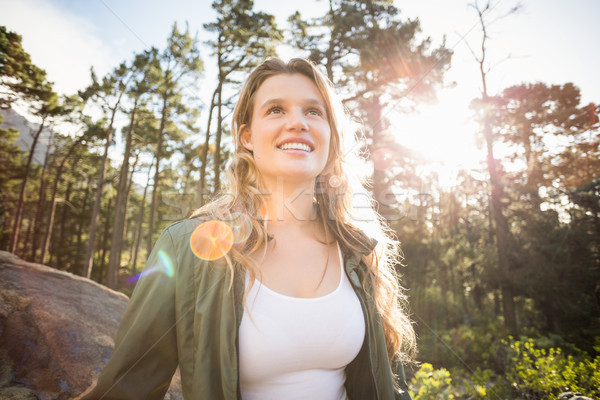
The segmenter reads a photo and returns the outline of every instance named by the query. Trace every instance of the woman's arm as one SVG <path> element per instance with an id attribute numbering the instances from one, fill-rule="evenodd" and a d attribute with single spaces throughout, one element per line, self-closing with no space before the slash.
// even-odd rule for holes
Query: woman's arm
<path id="1" fill-rule="evenodd" d="M 175 274 L 177 273 L 175 248 L 168 230 L 165 230 L 158 239 L 148 259 L 141 277 L 138 281 L 117 332 L 113 354 L 101 373 L 95 388 L 81 399 L 87 400 L 104 399 L 163 399 L 178 363 L 175 323 Z"/>

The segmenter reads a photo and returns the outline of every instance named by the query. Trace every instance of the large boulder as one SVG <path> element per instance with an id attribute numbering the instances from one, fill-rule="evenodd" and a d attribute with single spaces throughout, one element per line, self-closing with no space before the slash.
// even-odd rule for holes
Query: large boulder
<path id="1" fill-rule="evenodd" d="M 42 265 L 26 262 L 9 253 L 0 251 L 0 399 L 75 399 L 95 382 L 102 368 L 111 356 L 114 343 L 114 336 L 128 301 L 126 296 L 87 279 Z M 173 380 L 166 399 L 182 399 L 179 377 L 177 373 Z"/>

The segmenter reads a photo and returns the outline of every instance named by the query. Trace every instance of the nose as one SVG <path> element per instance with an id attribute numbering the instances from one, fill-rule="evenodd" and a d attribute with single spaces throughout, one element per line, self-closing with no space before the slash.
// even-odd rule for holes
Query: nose
<path id="1" fill-rule="evenodd" d="M 287 115 L 289 116 L 286 126 L 287 129 L 295 131 L 308 131 L 308 125 L 306 117 L 302 109 L 295 109 Z"/>

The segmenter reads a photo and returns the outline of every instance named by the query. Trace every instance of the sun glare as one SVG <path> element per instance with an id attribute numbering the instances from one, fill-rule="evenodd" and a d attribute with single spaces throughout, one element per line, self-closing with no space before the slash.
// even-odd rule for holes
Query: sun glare
<path id="1" fill-rule="evenodd" d="M 476 123 L 472 121 L 468 100 L 462 98 L 449 90 L 438 93 L 439 103 L 421 106 L 415 113 L 403 114 L 392 112 L 390 114 L 391 129 L 398 143 L 421 154 L 426 161 L 440 176 L 441 184 L 450 184 L 449 180 L 459 169 L 479 169 L 484 158 L 482 150 L 477 148 L 475 137 L 477 129 Z"/>

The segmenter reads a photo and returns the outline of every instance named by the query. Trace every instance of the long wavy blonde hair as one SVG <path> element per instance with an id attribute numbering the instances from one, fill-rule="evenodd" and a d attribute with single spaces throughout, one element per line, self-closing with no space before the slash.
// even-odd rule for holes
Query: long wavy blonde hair
<path id="1" fill-rule="evenodd" d="M 202 216 L 214 219 L 221 219 L 231 212 L 243 212 L 252 225 L 251 234 L 243 243 L 233 246 L 226 257 L 231 268 L 239 268 L 248 271 L 252 285 L 259 272 L 256 264 L 249 255 L 265 247 L 269 239 L 265 223 L 260 211 L 265 204 L 265 189 L 251 151 L 245 148 L 241 141 L 241 127 L 250 125 L 256 92 L 265 80 L 278 74 L 301 74 L 309 78 L 317 87 L 324 101 L 331 131 L 330 149 L 325 169 L 316 180 L 315 203 L 317 222 L 322 226 L 326 238 L 334 238 L 345 251 L 364 251 L 365 234 L 377 241 L 376 247 L 370 254 L 361 256 L 365 268 L 363 286 L 374 299 L 382 320 L 390 362 L 413 360 L 416 348 L 414 331 L 406 312 L 406 298 L 402 293 L 395 267 L 400 264 L 400 249 L 390 230 L 373 207 L 373 200 L 362 184 L 361 174 L 354 172 L 365 164 L 358 154 L 357 138 L 355 133 L 348 134 L 346 114 L 340 102 L 336 97 L 330 81 L 307 59 L 295 58 L 286 63 L 276 58 L 269 58 L 251 72 L 242 89 L 233 113 L 232 131 L 234 136 L 234 152 L 227 170 L 227 185 L 216 199 L 196 210 L 192 217 Z M 352 201 L 358 199 L 364 202 L 360 207 L 353 206 Z"/>

